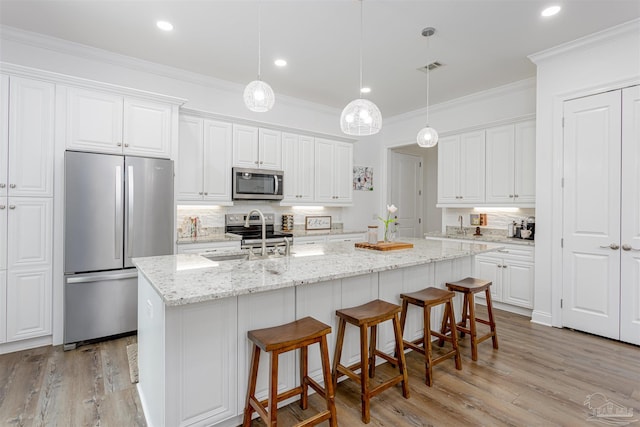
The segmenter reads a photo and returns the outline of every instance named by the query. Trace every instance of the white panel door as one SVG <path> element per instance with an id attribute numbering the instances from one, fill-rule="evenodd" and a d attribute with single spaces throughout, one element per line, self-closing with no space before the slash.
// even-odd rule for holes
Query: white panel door
<path id="1" fill-rule="evenodd" d="M 7 274 L 6 270 L 0 269 L 0 319 L 1 323 L 0 330 L 0 343 L 6 342 L 6 290 Z"/>
<path id="2" fill-rule="evenodd" d="M 315 200 L 319 202 L 331 202 L 335 201 L 334 196 L 334 172 L 334 152 L 335 144 L 331 141 L 315 138 Z"/>
<path id="3" fill-rule="evenodd" d="M 334 186 L 335 202 L 344 203 L 352 203 L 353 179 L 353 146 L 349 143 L 335 142 L 334 161 L 334 176 L 335 174 Z"/>
<path id="4" fill-rule="evenodd" d="M 622 90 L 622 207 L 621 211 L 622 215 L 621 241 L 622 245 L 621 260 L 621 295 L 620 340 L 640 345 L 640 85 Z"/>
<path id="5" fill-rule="evenodd" d="M 8 269 L 10 270 L 35 266 L 50 265 L 52 261 L 52 224 L 53 220 L 52 209 L 53 204 L 50 198 L 10 198 L 8 200 Z"/>
<path id="6" fill-rule="evenodd" d="M 529 121 L 521 123 L 516 123 L 515 128 L 514 170 L 514 193 L 516 203 L 535 203 L 535 180 L 536 176 L 535 171 L 536 144 L 535 133 L 535 121 Z"/>
<path id="7" fill-rule="evenodd" d="M 620 172 L 621 150 L 621 97 L 619 92 L 610 92 L 564 102 L 564 151 L 563 228 L 564 247 L 563 252 L 563 298 L 562 321 L 564 326 L 616 339 L 619 337 L 620 303 L 620 201 L 621 181 Z"/>
<path id="8" fill-rule="evenodd" d="M 515 136 L 514 125 L 508 125 L 492 128 L 486 130 L 486 203 L 510 204 L 514 204 L 514 150 Z"/>
<path id="9" fill-rule="evenodd" d="M 398 208 L 395 218 L 397 220 L 395 224 L 390 224 L 390 229 L 396 228 L 398 237 L 422 237 L 422 228 L 421 221 L 423 200 L 422 195 L 422 157 L 398 153 L 392 153 L 391 158 L 390 196 L 389 203 L 395 204 Z"/>
<path id="10" fill-rule="evenodd" d="M 533 264 L 521 262 L 503 260 L 502 274 L 503 302 L 528 308 L 533 308 L 533 290 L 534 268 Z"/>
<path id="11" fill-rule="evenodd" d="M 259 168 L 258 149 L 258 128 L 250 126 L 234 124 L 233 127 L 233 166 L 249 168 Z"/>
<path id="12" fill-rule="evenodd" d="M 460 138 L 460 194 L 462 203 L 483 203 L 485 198 L 485 131 L 478 131 L 462 134 Z"/>
<path id="13" fill-rule="evenodd" d="M 123 154 L 152 157 L 169 158 L 171 150 L 170 144 L 171 140 L 171 121 L 172 107 L 166 104 L 155 102 L 130 98 L 124 98 L 124 107 Z"/>
<path id="14" fill-rule="evenodd" d="M 92 91 L 76 88 L 68 88 L 67 118 L 67 135 L 66 148 L 87 151 L 93 151 L 118 154 L 122 153 L 123 109 L 123 97 L 107 93 Z"/>
<path id="15" fill-rule="evenodd" d="M 204 199 L 214 201 L 231 201 L 231 182 L 232 174 L 230 166 L 232 161 L 232 124 L 230 123 L 208 120 L 204 120 Z"/>
<path id="16" fill-rule="evenodd" d="M 202 200 L 203 196 L 203 166 L 204 162 L 203 139 L 203 120 L 198 118 L 186 116 L 181 116 L 179 123 L 179 137 L 177 167 L 176 192 L 178 200 Z"/>
<path id="17" fill-rule="evenodd" d="M 0 197 L 3 197 L 7 195 L 8 185 L 8 157 L 9 123 L 9 76 L 5 75 L 0 75 Z"/>
<path id="18" fill-rule="evenodd" d="M 7 276 L 7 311 L 7 338 L 8 342 L 51 334 L 51 303 L 52 273 L 50 265 L 45 267 L 9 270 Z"/>
<path id="19" fill-rule="evenodd" d="M 55 88 L 53 84 L 16 77 L 10 77 L 9 129 L 9 150 L 8 177 L 9 194 L 15 196 L 25 196 L 48 197 L 53 196 L 53 157 L 54 135 L 54 110 Z"/>
<path id="20" fill-rule="evenodd" d="M 259 160 L 259 167 L 261 168 L 273 170 L 282 170 L 282 151 L 281 132 L 275 130 L 259 128 L 259 155 L 258 153 Z"/>
<path id="21" fill-rule="evenodd" d="M 438 203 L 458 203 L 460 195 L 459 183 L 460 181 L 460 150 L 459 135 L 440 139 L 438 146 Z"/>
<path id="22" fill-rule="evenodd" d="M 8 229 L 8 202 L 7 198 L 3 197 L 0 200 L 0 270 L 5 270 L 7 267 Z"/>

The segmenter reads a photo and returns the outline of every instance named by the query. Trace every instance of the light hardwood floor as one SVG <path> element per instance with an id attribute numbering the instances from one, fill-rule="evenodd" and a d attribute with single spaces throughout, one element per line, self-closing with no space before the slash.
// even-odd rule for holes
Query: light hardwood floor
<path id="1" fill-rule="evenodd" d="M 468 339 L 463 341 L 463 370 L 456 371 L 452 360 L 434 367 L 434 387 L 424 385 L 423 359 L 413 352 L 407 355 L 410 381 L 411 399 L 403 399 L 399 388 L 388 390 L 371 400 L 371 426 L 503 426 L 602 425 L 587 421 L 591 413 L 585 402 L 590 394 L 601 393 L 608 399 L 633 410 L 635 425 L 640 426 L 640 347 L 634 346 L 565 329 L 550 328 L 530 323 L 528 318 L 496 310 L 500 350 L 494 351 L 489 340 L 479 345 L 479 361 L 471 362 Z M 135 340 L 135 336 L 86 346 L 64 353 L 60 347 L 44 347 L 0 356 L 0 426 L 145 426 L 136 387 L 130 383 L 125 346 Z M 336 396 L 339 425 L 344 426 L 361 426 L 359 388 L 352 380 L 339 383 Z M 295 403 L 279 411 L 279 426 L 290 426 L 322 406 L 322 400 L 315 395 L 310 397 L 310 408 L 303 413 Z M 387 364 L 376 371 L 381 378 L 392 371 Z M 262 422 L 254 421 L 253 426 L 263 426 Z"/>

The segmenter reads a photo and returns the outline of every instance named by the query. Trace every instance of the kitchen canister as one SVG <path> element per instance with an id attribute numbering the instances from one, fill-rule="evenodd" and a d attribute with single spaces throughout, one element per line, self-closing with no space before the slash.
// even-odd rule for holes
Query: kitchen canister
<path id="1" fill-rule="evenodd" d="M 369 225 L 368 228 L 367 238 L 367 242 L 371 244 L 376 244 L 378 240 L 378 226 L 376 225 Z"/>
<path id="2" fill-rule="evenodd" d="M 294 218 L 293 214 L 283 214 L 282 217 L 282 230 L 285 231 L 291 231 L 293 230 L 294 222 Z"/>

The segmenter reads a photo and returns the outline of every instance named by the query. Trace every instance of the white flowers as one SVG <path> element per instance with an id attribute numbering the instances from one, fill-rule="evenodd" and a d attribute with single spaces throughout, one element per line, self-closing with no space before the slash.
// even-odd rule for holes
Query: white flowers
<path id="1" fill-rule="evenodd" d="M 395 205 L 391 204 L 393 205 L 387 205 L 387 211 L 391 214 L 395 213 L 398 209 Z"/>
<path id="2" fill-rule="evenodd" d="M 386 243 L 389 239 L 388 238 L 388 232 L 389 224 L 393 223 L 397 220 L 395 218 L 391 218 L 391 215 L 395 213 L 398 209 L 395 205 L 391 204 L 392 205 L 387 205 L 387 218 L 386 220 L 380 217 L 379 218 L 385 225 L 384 236 L 384 240 Z"/>

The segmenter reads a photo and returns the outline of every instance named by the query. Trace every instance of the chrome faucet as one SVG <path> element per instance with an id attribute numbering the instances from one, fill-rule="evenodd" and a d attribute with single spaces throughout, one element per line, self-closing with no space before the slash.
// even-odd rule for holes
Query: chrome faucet
<path id="1" fill-rule="evenodd" d="M 460 227 L 458 231 L 458 234 L 461 234 L 466 235 L 466 231 L 463 226 L 463 217 L 464 216 L 460 215 L 458 217 L 459 224 L 460 222 Z"/>
<path id="2" fill-rule="evenodd" d="M 266 243 L 266 227 L 264 214 L 258 209 L 253 209 L 247 214 L 244 226 L 245 228 L 249 228 L 249 224 L 250 218 L 253 213 L 257 213 L 260 217 L 261 221 L 261 256 L 265 258 L 267 254 Z"/>

